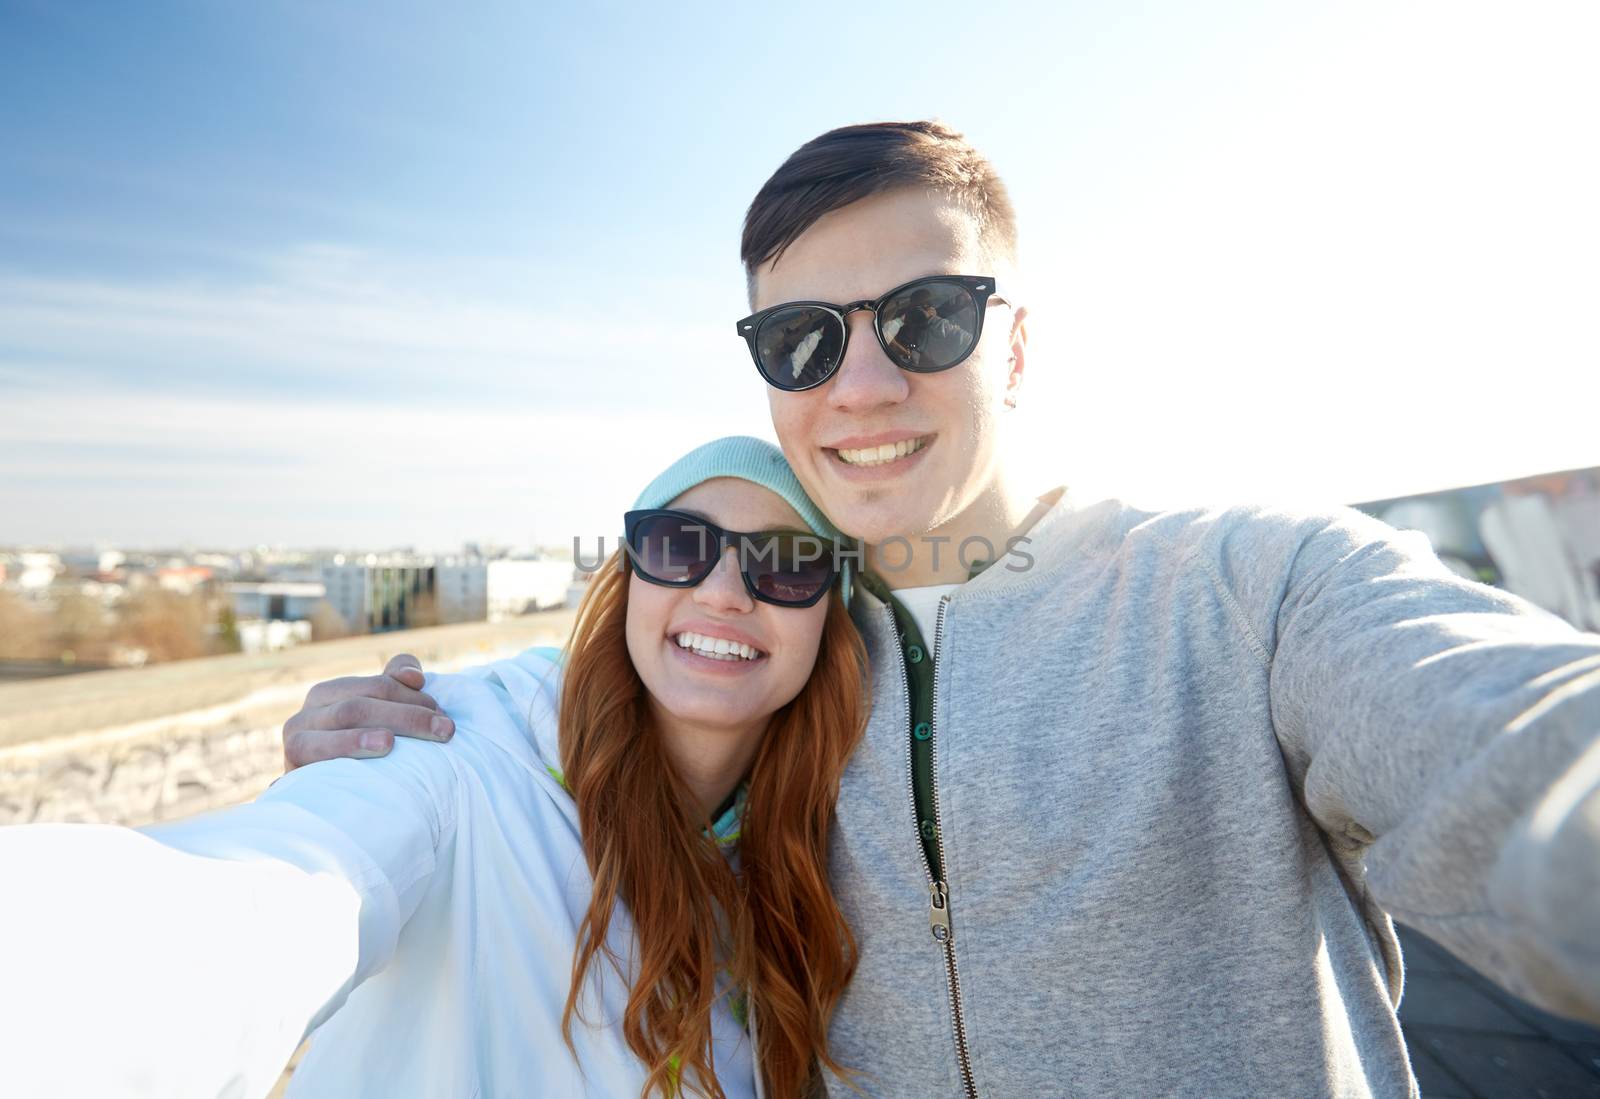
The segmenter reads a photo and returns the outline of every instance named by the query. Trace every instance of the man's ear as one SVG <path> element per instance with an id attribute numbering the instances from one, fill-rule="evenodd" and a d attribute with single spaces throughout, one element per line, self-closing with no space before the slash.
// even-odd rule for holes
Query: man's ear
<path id="1" fill-rule="evenodd" d="M 1007 403 L 1013 403 L 1021 385 L 1026 359 L 1027 330 L 1026 325 L 1027 311 L 1025 307 L 1020 306 L 1013 308 L 1013 318 L 1010 333 L 1009 353 L 1010 357 L 1009 365 L 1010 369 L 1006 384 Z"/>

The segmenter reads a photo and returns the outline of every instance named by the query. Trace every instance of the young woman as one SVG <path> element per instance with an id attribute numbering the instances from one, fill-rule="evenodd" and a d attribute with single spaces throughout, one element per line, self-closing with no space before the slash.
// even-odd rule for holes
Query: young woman
<path id="1" fill-rule="evenodd" d="M 52 948 L 52 928 L 30 929 L 46 939 L 40 982 L 72 983 L 61 966 L 94 964 L 129 926 L 155 935 L 173 986 L 191 1003 L 116 1011 L 126 980 L 96 972 L 70 1023 L 44 1010 L 17 1049 L 24 1081 L 32 1064 L 51 1094 L 262 1094 L 303 1031 L 318 1028 L 288 1096 L 803 1096 L 825 1062 L 827 1021 L 854 968 L 854 942 L 827 883 L 827 836 L 841 772 L 865 722 L 865 653 L 840 599 L 834 532 L 806 497 L 774 446 L 736 437 L 693 450 L 652 482 L 626 517 L 627 543 L 593 578 L 565 652 L 536 651 L 457 675 L 430 676 L 427 689 L 457 724 L 450 744 L 403 740 L 384 760 L 317 763 L 286 775 L 253 804 L 141 832 L 58 825 L 54 862 L 32 849 L 38 874 L 107 881 L 143 880 L 147 894 L 121 897 L 115 919 L 101 915 L 101 934 Z M 29 876 L 26 838 L 0 837 L 8 872 Z M 63 1062 L 58 1029 L 97 1049 L 96 1064 Z M 236 958 L 200 956 L 223 923 Z M 269 956 L 296 937 L 283 924 L 304 928 L 309 955 Z M 350 927 L 344 950 L 325 948 L 328 920 Z"/>

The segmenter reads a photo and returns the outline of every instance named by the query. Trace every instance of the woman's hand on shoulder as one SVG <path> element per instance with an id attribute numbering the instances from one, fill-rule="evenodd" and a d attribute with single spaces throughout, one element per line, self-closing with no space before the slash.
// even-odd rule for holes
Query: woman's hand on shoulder
<path id="1" fill-rule="evenodd" d="M 390 659 L 381 675 L 343 677 L 318 683 L 309 691 L 303 707 L 282 726 L 286 772 L 310 763 L 337 758 L 372 758 L 386 755 L 392 749 L 395 735 L 442 742 L 454 735 L 454 722 L 440 711 L 435 699 L 422 691 L 424 680 L 419 660 L 405 652 Z"/>

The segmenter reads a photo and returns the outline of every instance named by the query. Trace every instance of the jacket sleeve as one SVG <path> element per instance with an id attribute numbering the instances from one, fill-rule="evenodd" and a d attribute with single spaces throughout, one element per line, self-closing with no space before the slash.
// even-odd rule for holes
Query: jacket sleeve
<path id="1" fill-rule="evenodd" d="M 1259 590 L 1274 586 L 1259 638 L 1268 652 L 1271 715 L 1292 779 L 1309 813 L 1359 874 L 1377 907 L 1432 937 L 1514 993 L 1564 1014 L 1600 1022 L 1600 636 L 1580 632 L 1521 599 L 1457 576 L 1438 561 L 1422 534 L 1402 533 L 1352 510 L 1318 520 L 1264 524 L 1276 546 L 1242 545 L 1234 556 Z"/>
<path id="2" fill-rule="evenodd" d="M 32 825 L 0 830 L 0 868 L 7 885 L 7 903 L 0 907 L 0 945 L 7 991 L 0 1001 L 0 1044 L 8 1087 L 27 1095 L 207 1096 L 267 1094 L 303 1035 L 330 1016 L 358 984 L 388 964 L 400 932 L 448 852 L 457 795 L 451 765 L 441 746 L 400 740 L 384 760 L 319 762 L 282 777 L 256 802 L 142 830 L 95 825 Z"/>

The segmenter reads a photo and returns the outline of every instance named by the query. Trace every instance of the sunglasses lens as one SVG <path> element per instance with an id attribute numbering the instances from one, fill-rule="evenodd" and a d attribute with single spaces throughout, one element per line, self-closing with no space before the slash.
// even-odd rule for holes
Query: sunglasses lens
<path id="1" fill-rule="evenodd" d="M 756 333 L 755 342 L 760 369 L 769 382 L 779 389 L 796 390 L 811 387 L 826 379 L 838 365 L 844 343 L 844 330 L 838 318 L 825 310 L 807 306 L 798 306 L 773 313 L 764 320 Z"/>
<path id="2" fill-rule="evenodd" d="M 745 559 L 745 571 L 759 594 L 775 603 L 796 604 L 809 603 L 831 584 L 834 576 L 831 546 L 812 535 L 776 535 L 753 543 Z"/>
<path id="3" fill-rule="evenodd" d="M 935 281 L 916 284 L 886 301 L 879 313 L 879 326 L 891 358 L 902 368 L 924 371 L 942 370 L 959 362 L 972 350 L 979 321 L 977 304 L 971 292 L 961 284 Z"/>
<path id="4" fill-rule="evenodd" d="M 652 579 L 673 583 L 686 581 L 701 574 L 718 549 L 717 539 L 703 526 L 687 518 L 669 515 L 650 515 L 642 519 L 633 529 L 629 542 L 635 566 Z"/>

